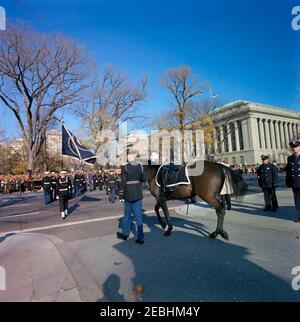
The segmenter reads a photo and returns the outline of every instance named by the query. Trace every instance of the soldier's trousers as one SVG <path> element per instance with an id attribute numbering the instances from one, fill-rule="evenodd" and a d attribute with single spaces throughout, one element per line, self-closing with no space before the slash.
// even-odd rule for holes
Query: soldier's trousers
<path id="1" fill-rule="evenodd" d="M 136 224 L 136 231 L 137 229 L 136 235 L 136 239 L 142 240 L 144 239 L 143 224 L 142 202 L 142 201 L 143 200 L 136 200 L 138 201 L 129 202 L 125 202 L 125 208 L 123 220 L 122 231 L 123 235 L 128 236 L 130 235 L 131 227 L 131 214 L 134 213 Z"/>
<path id="2" fill-rule="evenodd" d="M 275 209 L 279 208 L 278 207 L 278 205 L 275 189 L 271 188 L 263 188 L 262 191 L 263 189 L 265 204 L 266 208 Z"/>
<path id="3" fill-rule="evenodd" d="M 293 193 L 294 197 L 295 206 L 297 213 L 297 218 L 300 219 L 300 189 L 293 189 Z"/>
<path id="4" fill-rule="evenodd" d="M 59 200 L 60 212 L 63 212 L 68 209 L 68 192 L 64 192 L 59 195 Z"/>

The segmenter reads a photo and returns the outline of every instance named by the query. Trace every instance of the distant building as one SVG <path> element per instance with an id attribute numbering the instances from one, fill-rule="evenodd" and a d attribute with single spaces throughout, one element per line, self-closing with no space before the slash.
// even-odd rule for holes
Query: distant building
<path id="1" fill-rule="evenodd" d="M 62 145 L 62 132 L 54 129 L 46 133 L 46 150 L 49 156 L 56 156 L 61 155 Z"/>
<path id="2" fill-rule="evenodd" d="M 270 161 L 277 163 L 285 163 L 287 157 L 290 153 L 288 143 L 293 139 L 299 138 L 300 124 L 300 112 L 248 101 L 239 100 L 225 105 L 217 109 L 213 112 L 214 126 L 214 155 L 215 159 L 221 159 L 227 163 L 231 164 L 250 165 L 254 165 L 261 162 L 260 158 L 261 154 L 266 154 L 270 156 Z"/>

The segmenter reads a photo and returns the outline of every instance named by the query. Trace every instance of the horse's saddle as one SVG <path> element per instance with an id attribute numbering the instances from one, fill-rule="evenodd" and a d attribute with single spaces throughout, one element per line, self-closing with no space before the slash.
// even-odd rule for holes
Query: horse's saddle
<path id="1" fill-rule="evenodd" d="M 181 184 L 186 184 L 186 185 L 190 184 L 190 183 L 187 172 L 187 165 L 179 165 L 167 164 L 163 164 L 158 170 L 157 174 L 156 175 L 156 184 L 159 186 L 172 187 Z"/>

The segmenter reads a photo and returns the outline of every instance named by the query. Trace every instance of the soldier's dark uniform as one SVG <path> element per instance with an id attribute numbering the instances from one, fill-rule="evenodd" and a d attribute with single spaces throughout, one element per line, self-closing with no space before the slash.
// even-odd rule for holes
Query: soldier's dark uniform
<path id="1" fill-rule="evenodd" d="M 98 177 L 99 183 L 99 191 L 103 189 L 104 181 L 103 183 L 104 179 L 103 181 L 103 175 L 101 174 L 100 173 Z"/>
<path id="2" fill-rule="evenodd" d="M 76 197 L 80 195 L 81 193 L 81 178 L 79 174 L 77 172 L 74 177 L 75 193 L 75 195 Z"/>
<path id="3" fill-rule="evenodd" d="M 68 177 L 66 176 L 58 179 L 58 189 L 59 203 L 61 216 L 64 220 L 68 215 L 68 201 L 70 185 L 70 181 Z"/>
<path id="4" fill-rule="evenodd" d="M 50 175 L 47 175 L 43 177 L 42 181 L 42 185 L 44 192 L 45 205 L 51 203 L 52 199 L 51 194 L 52 196 L 52 183 L 51 185 L 52 177 L 51 179 Z"/>
<path id="5" fill-rule="evenodd" d="M 265 211 L 270 210 L 274 211 L 278 208 L 278 204 L 275 190 L 277 186 L 277 169 L 274 164 L 268 163 L 266 164 L 261 164 L 258 169 L 257 172 L 257 177 L 259 186 L 261 187 L 264 194 L 265 206 Z M 262 155 L 260 159 L 265 160 L 269 158 L 268 156 Z"/>
<path id="6" fill-rule="evenodd" d="M 286 175 L 286 184 L 288 188 L 292 188 L 294 197 L 295 207 L 297 211 L 297 217 L 295 220 L 296 222 L 300 222 L 300 153 L 294 153 L 294 154 L 290 156 L 287 158 Z M 296 140 L 291 142 L 290 143 L 289 145 L 293 148 L 299 147 L 300 145 L 300 141 Z"/>
<path id="7" fill-rule="evenodd" d="M 113 203 L 115 202 L 116 194 L 116 178 L 114 174 L 110 174 L 108 178 L 108 183 L 109 197 L 109 201 Z"/>
<path id="8" fill-rule="evenodd" d="M 141 183 L 146 181 L 144 173 L 143 167 L 139 162 L 133 161 L 126 164 L 122 166 L 121 171 L 121 182 L 119 196 L 120 199 L 124 199 L 125 203 L 124 216 L 123 218 L 122 233 L 117 233 L 117 237 L 121 239 L 126 240 L 129 236 L 131 228 L 131 217 L 132 211 L 135 216 L 137 233 L 136 240 L 137 243 L 142 244 L 144 239 L 143 226 L 142 202 L 143 196 Z"/>
<path id="9" fill-rule="evenodd" d="M 52 201 L 55 201 L 56 200 L 58 195 L 57 194 L 58 190 L 57 189 L 57 179 L 56 175 L 52 175 L 51 180 L 52 189 L 52 193 L 51 197 Z"/>

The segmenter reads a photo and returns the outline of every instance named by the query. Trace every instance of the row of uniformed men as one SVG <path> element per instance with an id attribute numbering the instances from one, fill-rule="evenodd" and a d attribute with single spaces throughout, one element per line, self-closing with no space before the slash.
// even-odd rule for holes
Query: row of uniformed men
<path id="1" fill-rule="evenodd" d="M 107 193 L 111 202 L 115 202 L 117 190 L 120 184 L 118 176 L 112 171 L 108 174 L 106 173 L 102 174 L 88 174 L 87 177 L 82 173 L 76 172 L 75 175 L 69 174 L 65 171 L 61 171 L 59 175 L 54 174 L 53 172 L 51 176 L 50 171 L 46 171 L 42 183 L 44 192 L 45 204 L 51 203 L 57 199 L 59 199 L 60 209 L 61 215 L 64 220 L 68 214 L 68 200 L 74 196 L 78 196 L 87 191 L 88 187 L 90 191 L 92 191 L 99 187 L 99 190 L 106 189 Z"/>
<path id="2" fill-rule="evenodd" d="M 275 190 L 276 190 L 278 178 L 277 175 L 277 169 L 275 165 L 269 163 L 269 157 L 265 155 L 261 155 L 262 163 L 259 168 L 257 172 L 257 176 L 259 185 L 261 187 L 264 194 L 265 206 L 265 211 L 271 210 L 274 211 L 279 207 L 278 204 Z M 295 207 L 297 212 L 297 217 L 295 218 L 295 222 L 300 222 L 300 140 L 295 140 L 288 143 L 293 153 L 287 160 L 286 171 L 286 185 L 288 188 L 292 188 L 293 191 Z"/>

